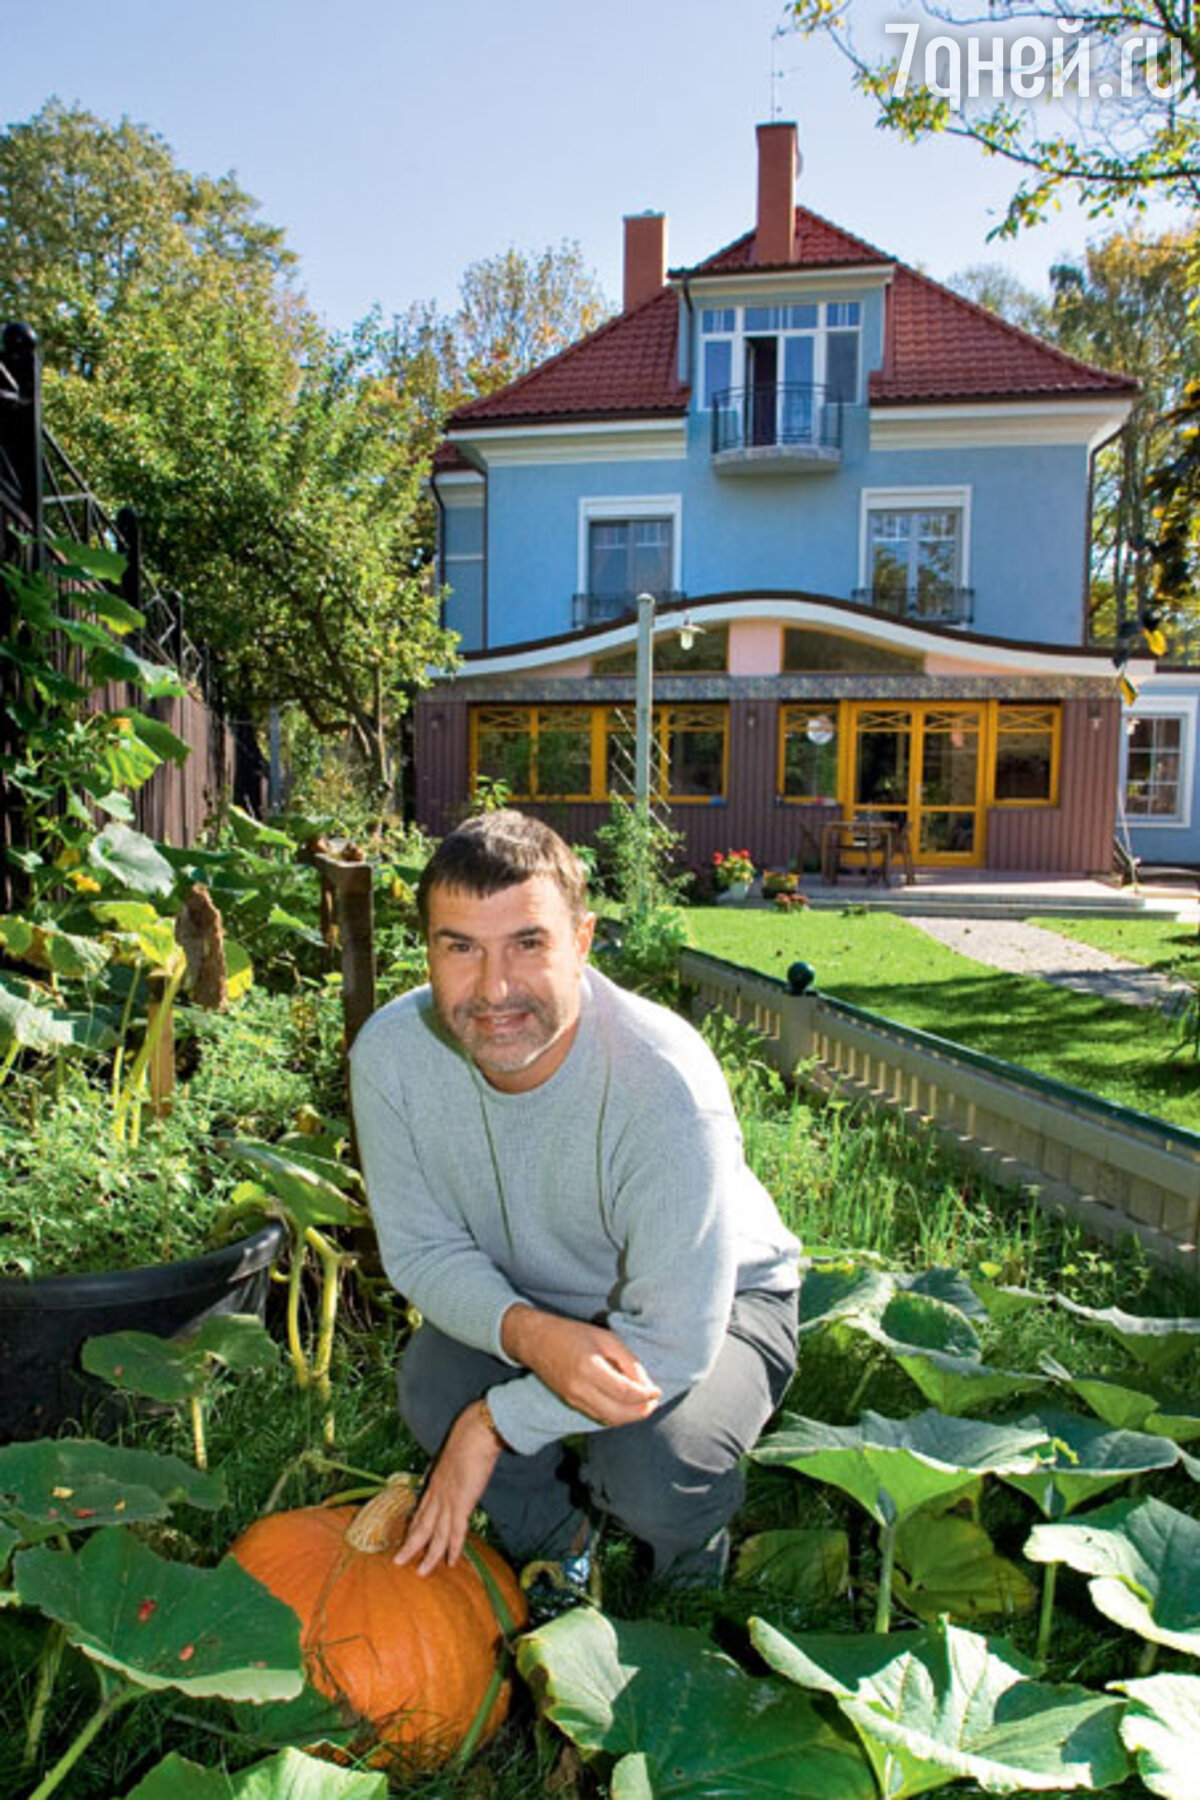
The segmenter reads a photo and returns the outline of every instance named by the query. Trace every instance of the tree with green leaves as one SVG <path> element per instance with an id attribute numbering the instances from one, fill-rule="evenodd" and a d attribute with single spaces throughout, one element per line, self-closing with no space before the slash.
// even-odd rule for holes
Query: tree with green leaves
<path id="1" fill-rule="evenodd" d="M 1187 483 L 1181 484 L 1173 505 L 1172 572 L 1168 581 L 1159 549 L 1162 528 L 1155 508 L 1165 504 L 1166 474 L 1184 449 L 1179 440 L 1180 409 L 1188 383 L 1200 372 L 1200 333 L 1192 310 L 1190 265 L 1195 239 L 1190 230 L 1153 234 L 1135 226 L 1091 244 L 1079 259 L 1050 269 L 1051 294 L 1042 297 L 1015 280 L 1001 265 L 982 265 L 950 278 L 950 287 L 1088 362 L 1136 376 L 1142 389 L 1120 436 L 1099 449 L 1094 466 L 1089 634 L 1096 642 L 1114 642 L 1124 627 L 1152 606 L 1166 609 L 1174 637 L 1188 639 L 1194 634 L 1198 603 L 1177 562 L 1185 542 L 1177 529 Z"/>
<path id="2" fill-rule="evenodd" d="M 1001 263 L 989 262 L 969 266 L 949 277 L 946 286 L 1010 323 L 1043 338 L 1050 339 L 1054 333 L 1053 298 L 1029 287 Z"/>
<path id="3" fill-rule="evenodd" d="M 477 394 L 489 393 L 522 375 L 600 325 L 611 311 L 595 275 L 585 264 L 579 242 L 567 240 L 532 254 L 513 248 L 471 264 L 462 276 L 455 330 L 471 389 Z"/>
<path id="4" fill-rule="evenodd" d="M 915 143 L 939 134 L 961 138 L 1011 165 L 1018 181 L 996 234 L 1007 237 L 1042 219 L 1066 192 L 1080 195 L 1093 217 L 1161 201 L 1193 208 L 1200 204 L 1200 31 L 1192 7 L 1173 0 L 1120 0 L 1111 7 L 1088 0 L 993 0 L 984 8 L 922 0 L 908 17 L 884 17 L 866 0 L 793 0 L 791 12 L 800 33 L 828 36 L 849 60 L 855 85 L 878 104 L 878 124 Z"/>
<path id="5" fill-rule="evenodd" d="M 461 277 L 458 308 L 443 314 L 432 301 L 414 302 L 385 330 L 376 314 L 373 329 L 376 358 L 430 425 L 435 446 L 447 415 L 466 401 L 496 391 L 598 327 L 613 311 L 595 274 L 585 263 L 579 243 L 567 240 L 535 252 L 513 248 L 470 264 Z"/>
<path id="6" fill-rule="evenodd" d="M 445 663 L 452 647 L 438 624 L 438 596 L 429 578 L 422 484 L 431 445 L 415 404 L 380 375 L 369 327 L 342 341 L 326 332 L 292 289 L 282 233 L 257 221 L 254 204 L 229 177 L 214 181 L 182 172 L 160 137 L 126 120 L 115 126 L 55 102 L 0 137 L 0 314 L 28 321 L 44 345 L 46 421 L 105 501 L 132 504 L 141 515 L 146 559 L 161 583 L 186 595 L 189 631 L 215 648 L 232 704 L 261 717 L 270 705 L 296 705 L 321 735 L 350 739 L 372 790 L 388 785 L 399 717 L 429 664 Z"/>
<path id="7" fill-rule="evenodd" d="M 1136 376 L 1141 392 L 1121 435 L 1097 455 L 1094 479 L 1090 629 L 1097 641 L 1110 641 L 1152 604 L 1166 603 L 1179 614 L 1175 629 L 1185 631 L 1196 604 L 1187 586 L 1174 579 L 1169 603 L 1158 573 L 1158 524 L 1154 515 L 1156 474 L 1174 458 L 1174 419 L 1189 381 L 1200 371 L 1200 334 L 1191 307 L 1189 263 L 1193 240 L 1186 232 L 1151 234 L 1131 229 L 1090 246 L 1079 263 L 1057 265 L 1050 273 L 1054 289 L 1053 336 L 1057 344 L 1086 360 Z"/>
<path id="8" fill-rule="evenodd" d="M 257 205 L 229 175 L 216 179 L 194 176 L 179 168 L 166 141 L 147 128 L 124 119 L 115 126 L 77 107 L 67 108 L 55 97 L 32 118 L 0 133 L 0 318 L 24 320 L 37 330 L 47 368 L 88 378 L 99 374 L 114 341 L 150 300 L 172 312 L 219 266 L 246 299 L 264 300 L 284 287 L 294 260 L 279 229 L 257 219 Z"/>

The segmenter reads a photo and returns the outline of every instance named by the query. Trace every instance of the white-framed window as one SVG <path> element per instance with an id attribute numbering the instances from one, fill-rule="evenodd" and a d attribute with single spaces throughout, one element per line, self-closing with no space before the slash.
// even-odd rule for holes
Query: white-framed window
<path id="1" fill-rule="evenodd" d="M 964 621 L 970 617 L 970 486 L 939 488 L 862 489 L 860 518 L 859 593 L 872 608 L 899 616 L 931 621 Z"/>
<path id="2" fill-rule="evenodd" d="M 1197 698 L 1184 696 L 1139 697 L 1132 708 L 1123 711 L 1122 788 L 1126 820 L 1149 825 L 1184 828 L 1191 824 L 1195 730 Z"/>
<path id="3" fill-rule="evenodd" d="M 856 299 L 702 308 L 700 314 L 702 406 L 745 411 L 748 436 L 757 441 L 779 443 L 805 441 L 812 436 L 822 405 L 859 403 L 862 366 L 861 340 L 862 306 Z"/>
<path id="4" fill-rule="evenodd" d="M 600 600 L 633 603 L 639 592 L 648 591 L 658 596 L 682 591 L 682 495 L 584 497 L 579 501 L 577 593 Z"/>

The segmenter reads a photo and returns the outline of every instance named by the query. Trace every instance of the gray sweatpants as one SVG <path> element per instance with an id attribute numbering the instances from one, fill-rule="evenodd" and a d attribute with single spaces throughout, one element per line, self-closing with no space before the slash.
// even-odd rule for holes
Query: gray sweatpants
<path id="1" fill-rule="evenodd" d="M 579 1456 L 560 1440 L 527 1457 L 503 1451 L 481 1502 L 509 1554 L 519 1563 L 534 1557 L 559 1558 L 571 1548 L 586 1512 L 609 1514 L 652 1549 L 654 1571 L 680 1582 L 719 1584 L 728 1552 L 727 1525 L 743 1499 L 745 1485 L 740 1464 L 780 1401 L 796 1366 L 797 1295 L 755 1291 L 736 1296 L 723 1346 L 711 1371 L 699 1384 L 638 1423 L 582 1434 Z M 435 1456 L 460 1410 L 489 1389 L 522 1375 L 524 1371 L 455 1341 L 427 1323 L 420 1327 L 402 1358 L 398 1379 L 400 1413 L 421 1446 Z"/>

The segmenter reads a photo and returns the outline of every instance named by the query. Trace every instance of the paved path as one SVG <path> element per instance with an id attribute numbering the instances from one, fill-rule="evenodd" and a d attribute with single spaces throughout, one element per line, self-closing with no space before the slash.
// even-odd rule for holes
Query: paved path
<path id="1" fill-rule="evenodd" d="M 911 923 L 957 952 L 996 969 L 1034 976 L 1098 997 L 1144 1007 L 1166 1005 L 1189 991 L 1185 985 L 1136 963 L 1024 921 L 911 916 Z"/>

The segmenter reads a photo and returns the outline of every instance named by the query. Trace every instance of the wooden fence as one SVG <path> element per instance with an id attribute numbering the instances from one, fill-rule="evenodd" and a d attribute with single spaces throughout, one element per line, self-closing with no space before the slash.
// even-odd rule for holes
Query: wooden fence
<path id="1" fill-rule="evenodd" d="M 681 977 L 694 996 L 694 1011 L 720 1010 L 760 1032 L 765 1057 L 785 1075 L 825 1094 L 838 1094 L 890 1112 L 915 1131 L 930 1130 L 1001 1183 L 1025 1189 L 1038 1205 L 1075 1219 L 1095 1236 L 1110 1242 L 1132 1234 L 1155 1260 L 1200 1281 L 1200 1135 L 814 992 L 793 994 L 786 983 L 689 950 L 681 957 Z"/>

